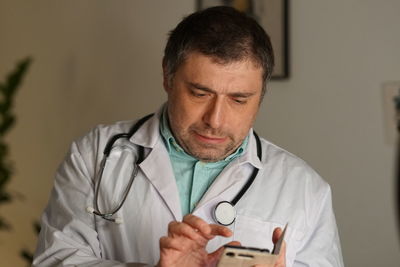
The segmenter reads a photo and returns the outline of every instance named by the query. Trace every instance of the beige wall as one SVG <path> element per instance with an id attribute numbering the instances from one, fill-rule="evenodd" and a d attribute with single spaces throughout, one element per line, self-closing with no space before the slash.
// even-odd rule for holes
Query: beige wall
<path id="1" fill-rule="evenodd" d="M 26 199 L 0 208 L 0 213 L 8 218 L 14 226 L 14 232 L 0 232 L 0 265 L 23 266 L 24 262 L 17 256 L 20 248 L 34 249 L 36 238 L 30 223 L 39 217 L 47 201 L 55 170 L 72 140 L 97 124 L 133 118 L 152 111 L 166 98 L 161 86 L 161 59 L 167 33 L 184 15 L 194 10 L 194 1 L 181 0 L 169 1 L 52 1 L 48 0 L 34 1 L 1 0 L 0 5 L 0 77 L 4 77 L 16 60 L 28 55 L 34 56 L 34 63 L 16 100 L 17 124 L 8 137 L 17 171 L 9 190 L 21 192 Z M 332 185 L 337 216 L 346 266 L 397 266 L 400 261 L 399 244 L 394 213 L 394 144 L 385 144 L 381 100 L 381 84 L 386 81 L 400 80 L 400 37 L 398 33 L 400 1 L 349 0 L 331 1 L 306 0 L 291 2 L 291 61 L 292 77 L 288 81 L 272 82 L 256 126 L 259 133 L 308 161 Z"/>

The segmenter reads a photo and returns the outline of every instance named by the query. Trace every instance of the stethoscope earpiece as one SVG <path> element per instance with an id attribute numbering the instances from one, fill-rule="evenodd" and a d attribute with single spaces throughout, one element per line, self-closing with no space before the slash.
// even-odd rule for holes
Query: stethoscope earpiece
<path id="1" fill-rule="evenodd" d="M 86 209 L 87 212 L 91 214 L 93 214 L 99 216 L 104 219 L 115 223 L 118 224 L 123 224 L 123 219 L 120 217 L 113 218 L 109 216 L 102 214 L 101 214 L 98 212 L 92 207 L 88 206 Z"/>
<path id="2" fill-rule="evenodd" d="M 93 207 L 88 206 L 86 209 L 86 213 L 87 212 L 91 214 L 94 214 L 94 210 L 95 211 Z"/>
<path id="3" fill-rule="evenodd" d="M 123 219 L 119 217 L 118 217 L 114 219 L 114 222 L 117 224 L 123 224 Z"/>

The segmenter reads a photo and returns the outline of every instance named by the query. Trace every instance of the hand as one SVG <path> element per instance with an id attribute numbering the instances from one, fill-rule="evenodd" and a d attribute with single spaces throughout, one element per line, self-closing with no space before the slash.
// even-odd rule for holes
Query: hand
<path id="1" fill-rule="evenodd" d="M 198 217 L 190 214 L 184 217 L 182 222 L 172 221 L 168 226 L 168 236 L 160 238 L 160 259 L 157 265 L 159 267 L 183 267 L 187 266 L 194 267 L 202 267 L 215 266 L 223 251 L 223 247 L 210 254 L 207 253 L 206 248 L 207 242 L 217 236 L 229 237 L 233 233 L 227 228 L 223 226 L 214 224 L 209 224 Z"/>
<path id="2" fill-rule="evenodd" d="M 283 241 L 280 252 L 278 256 L 278 258 L 273 267 L 286 267 L 286 243 L 287 242 Z M 281 228 L 275 228 L 273 234 L 272 240 L 275 245 L 281 236 L 283 232 Z M 253 267 L 272 267 L 268 265 L 256 264 L 258 265 L 254 265 Z"/>

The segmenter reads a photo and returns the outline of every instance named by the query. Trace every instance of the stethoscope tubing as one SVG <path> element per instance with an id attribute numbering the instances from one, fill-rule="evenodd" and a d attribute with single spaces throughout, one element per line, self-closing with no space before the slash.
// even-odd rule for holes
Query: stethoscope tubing
<path id="1" fill-rule="evenodd" d="M 258 167 L 254 169 L 250 177 L 246 182 L 246 183 L 233 199 L 232 201 L 222 201 L 217 204 L 214 208 L 213 213 L 213 217 L 215 221 L 221 225 L 225 226 L 229 226 L 235 221 L 236 217 L 236 211 L 235 207 L 237 203 L 243 196 L 247 191 L 253 183 L 259 171 Z M 260 160 L 262 160 L 262 155 L 261 142 L 258 136 L 254 130 L 253 133 L 256 140 L 257 151 L 257 155 Z"/>
<path id="2" fill-rule="evenodd" d="M 118 205 L 109 212 L 105 213 L 101 212 L 98 204 L 99 194 L 101 182 L 103 175 L 104 170 L 107 160 L 116 141 L 121 138 L 125 138 L 129 139 L 153 114 L 150 114 L 137 121 L 128 133 L 123 133 L 117 134 L 111 137 L 107 143 L 104 149 L 103 154 L 103 158 L 100 164 L 100 168 L 98 176 L 97 186 L 95 186 L 95 196 L 94 209 L 89 209 L 87 210 L 96 215 L 101 217 L 106 220 L 115 222 L 115 219 L 111 218 L 115 214 L 120 210 L 125 202 L 131 188 L 134 180 L 138 173 L 139 169 L 138 165 L 144 160 L 144 148 L 141 146 L 139 146 L 138 153 L 138 159 L 134 165 L 134 169 L 132 173 L 129 181 L 122 198 Z"/>
<path id="3" fill-rule="evenodd" d="M 95 194 L 94 209 L 89 207 L 87 209 L 88 212 L 98 216 L 108 221 L 117 222 L 117 219 L 112 218 L 122 207 L 132 187 L 135 178 L 139 171 L 139 165 L 144 159 L 144 148 L 139 145 L 138 152 L 138 159 L 134 165 L 134 170 L 133 170 L 129 181 L 122 198 L 118 205 L 109 212 L 105 213 L 100 211 L 98 202 L 100 187 L 105 167 L 107 160 L 116 141 L 121 138 L 125 138 L 129 139 L 153 114 L 149 114 L 135 123 L 128 133 L 122 133 L 112 136 L 107 143 L 103 152 L 103 158 L 101 162 L 98 177 L 99 177 L 95 187 Z M 231 224 L 235 221 L 236 215 L 235 204 L 240 200 L 250 187 L 254 181 L 259 171 L 258 167 L 254 169 L 250 177 L 246 183 L 234 198 L 230 201 L 222 201 L 215 206 L 214 211 L 214 218 L 219 224 L 227 226 Z M 229 204 L 233 210 L 233 218 L 227 219 L 230 220 L 226 223 L 216 215 L 218 206 L 222 206 L 219 204 Z M 254 136 L 256 140 L 257 151 L 257 155 L 260 160 L 262 159 L 262 155 L 261 142 L 257 133 L 253 131 Z"/>
<path id="4" fill-rule="evenodd" d="M 242 197 L 247 191 L 250 187 L 255 179 L 259 171 L 259 169 L 255 167 L 250 178 L 239 192 L 233 199 L 230 203 L 234 206 L 236 205 L 236 204 Z M 255 131 L 253 131 L 254 136 L 255 136 L 257 151 L 257 155 L 261 162 L 262 157 L 262 153 L 261 144 L 259 137 Z"/>

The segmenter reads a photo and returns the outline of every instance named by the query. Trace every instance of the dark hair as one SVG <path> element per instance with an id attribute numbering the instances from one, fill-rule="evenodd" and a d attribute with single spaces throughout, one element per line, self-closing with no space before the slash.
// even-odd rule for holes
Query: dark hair
<path id="1" fill-rule="evenodd" d="M 170 82 L 178 68 L 184 61 L 189 53 L 194 52 L 198 52 L 213 57 L 222 64 L 249 59 L 263 68 L 263 88 L 262 95 L 264 95 L 266 87 L 266 83 L 271 76 L 274 63 L 274 59 L 272 47 L 269 37 L 262 27 L 252 18 L 233 8 L 224 6 L 217 6 L 193 13 L 185 18 L 171 31 L 165 48 L 163 62 L 167 77 Z"/>

